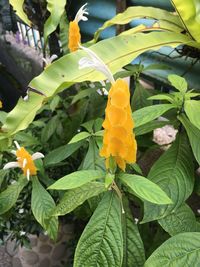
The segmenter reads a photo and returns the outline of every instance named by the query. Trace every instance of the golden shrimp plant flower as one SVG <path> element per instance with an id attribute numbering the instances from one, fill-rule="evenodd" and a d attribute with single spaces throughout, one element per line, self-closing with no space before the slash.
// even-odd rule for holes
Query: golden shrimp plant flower
<path id="1" fill-rule="evenodd" d="M 81 42 L 81 38 L 80 29 L 78 24 L 82 19 L 82 21 L 86 21 L 89 19 L 84 15 L 88 15 L 87 9 L 84 7 L 88 4 L 86 3 L 79 9 L 76 15 L 74 20 L 69 23 L 69 42 L 68 47 L 70 51 L 70 52 L 74 52 L 74 51 L 78 50 L 79 45 Z"/>
<path id="2" fill-rule="evenodd" d="M 130 104 L 130 94 L 129 87 L 126 81 L 122 79 L 118 79 L 115 81 L 110 70 L 105 64 L 94 52 L 87 48 L 80 47 L 85 50 L 90 57 L 90 58 L 83 57 L 79 62 L 79 68 L 91 67 L 97 70 L 102 72 L 108 79 L 112 85 L 109 91 L 107 104 L 105 112 L 105 119 L 103 123 L 104 132 L 103 141 L 103 146 L 100 152 L 101 156 L 106 158 L 106 168 L 109 169 L 110 167 L 110 157 L 114 158 L 117 165 L 124 171 L 127 163 L 132 163 L 136 162 L 137 145 L 133 131 L 134 125 Z"/>
<path id="3" fill-rule="evenodd" d="M 0 99 L 0 110 L 3 106 L 2 101 Z"/>
<path id="4" fill-rule="evenodd" d="M 28 151 L 23 147 L 20 147 L 17 141 L 14 141 L 14 142 L 16 146 L 17 150 L 12 150 L 12 153 L 17 157 L 17 161 L 15 162 L 10 162 L 6 164 L 3 168 L 4 170 L 7 169 L 14 168 L 18 167 L 22 169 L 23 173 L 27 178 L 29 180 L 31 175 L 36 175 L 37 171 L 37 169 L 34 163 L 34 160 L 41 158 L 45 158 L 44 157 L 43 153 L 37 152 L 32 155 L 30 155 Z"/>

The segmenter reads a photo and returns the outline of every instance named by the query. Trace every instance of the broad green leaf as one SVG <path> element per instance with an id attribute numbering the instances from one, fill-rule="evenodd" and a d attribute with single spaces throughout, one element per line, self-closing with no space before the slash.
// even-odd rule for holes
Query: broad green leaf
<path id="1" fill-rule="evenodd" d="M 174 204 L 168 205 L 155 205 L 148 202 L 144 202 L 144 215 L 143 222 L 146 222 L 154 220 L 163 218 L 168 215 L 177 210 L 191 194 L 193 190 L 194 180 L 193 159 L 190 147 L 188 141 L 186 134 L 180 134 L 172 145 L 155 163 L 151 169 L 147 179 L 157 184 L 172 200 Z"/>
<path id="2" fill-rule="evenodd" d="M 200 249 L 200 233 L 195 232 L 191 232 L 189 233 L 181 233 L 172 237 L 163 243 L 159 248 L 154 251 L 152 255 L 148 258 L 144 266 L 145 267 L 159 267 L 163 266 L 178 267 L 186 267 L 188 266 L 199 267 Z"/>
<path id="3" fill-rule="evenodd" d="M 200 42 L 199 30 L 200 26 L 200 16 L 199 1 L 193 0 L 184 0 L 186 1 L 178 0 L 171 0 L 171 1 L 175 8 L 179 16 L 179 17 L 188 33 L 198 42 Z"/>
<path id="4" fill-rule="evenodd" d="M 181 116 L 178 116 L 178 118 L 181 122 L 186 130 L 190 143 L 194 156 L 199 164 L 200 164 L 200 141 L 199 143 L 200 137 L 200 130 L 193 125 L 186 117 L 186 116 L 182 114 Z"/>
<path id="5" fill-rule="evenodd" d="M 73 189 L 70 190 L 65 193 L 60 201 L 56 207 L 54 213 L 53 211 L 53 215 L 58 215 L 58 216 L 67 214 L 68 213 L 72 211 L 77 207 L 79 206 L 88 199 L 101 193 L 106 190 L 104 184 L 99 182 L 90 182 L 80 187 Z"/>
<path id="6" fill-rule="evenodd" d="M 126 174 L 121 174 L 117 176 L 122 182 L 124 184 L 130 188 L 133 193 L 134 194 L 143 200 L 146 200 L 153 203 L 158 204 L 171 204 L 172 202 L 165 192 L 157 185 L 146 178 L 142 176 L 136 175 L 128 174 L 124 173 Z"/>
<path id="7" fill-rule="evenodd" d="M 171 103 L 174 103 L 174 99 L 172 95 L 168 94 L 157 94 L 159 95 L 155 95 L 148 98 L 150 100 L 165 100 Z"/>
<path id="8" fill-rule="evenodd" d="M 83 161 L 82 169 L 89 170 L 89 169 L 94 170 L 100 170 L 105 171 L 105 159 L 99 156 L 99 150 L 94 139 L 95 138 L 90 138 L 89 147 L 86 155 Z"/>
<path id="9" fill-rule="evenodd" d="M 28 182 L 26 178 L 22 177 L 19 177 L 21 178 L 13 184 L 9 185 L 8 185 L 7 189 L 1 192 L 0 195 L 0 214 L 2 214 L 6 212 L 15 205 L 16 202 L 18 198 L 20 193 L 25 186 L 26 186 Z"/>
<path id="10" fill-rule="evenodd" d="M 25 22 L 27 25 L 31 26 L 32 23 L 31 22 L 28 18 L 23 9 L 24 0 L 9 0 L 9 2 L 12 6 L 14 10 L 21 20 Z"/>
<path id="11" fill-rule="evenodd" d="M 46 44 L 47 40 L 47 39 L 50 34 L 54 31 L 55 31 L 59 23 L 62 16 L 65 11 L 65 7 L 66 3 L 67 0 L 61 0 L 57 1 L 51 0 L 47 0 L 47 9 L 50 13 L 50 15 L 46 21 L 44 25 L 44 40 Z"/>
<path id="12" fill-rule="evenodd" d="M 48 141 L 55 132 L 57 128 L 58 120 L 58 116 L 55 116 L 50 119 L 42 130 L 41 135 L 41 142 L 44 143 Z"/>
<path id="13" fill-rule="evenodd" d="M 173 108 L 176 108 L 176 106 L 171 104 L 158 104 L 160 105 L 156 105 L 145 107 L 134 112 L 133 113 L 133 118 L 135 122 L 135 128 L 147 123 L 157 118 L 163 114 L 167 111 Z"/>
<path id="14" fill-rule="evenodd" d="M 124 66 L 130 63 L 135 58 L 142 53 L 149 50 L 156 50 L 163 46 L 175 47 L 182 44 L 187 43 L 191 45 L 197 46 L 197 44 L 193 42 L 186 35 L 168 32 L 153 32 L 146 34 L 141 33 L 137 34 L 123 36 L 119 36 L 104 40 L 95 44 L 90 47 L 108 66 L 114 74 Z M 81 58 L 86 56 L 84 51 L 78 50 L 80 51 L 68 54 L 55 61 L 38 76 L 31 81 L 30 86 L 40 91 L 46 95 L 46 97 L 51 97 L 58 92 L 69 87 L 76 82 L 82 82 L 88 80 L 93 81 L 97 81 L 105 79 L 105 76 L 99 72 L 91 68 L 81 69 L 78 68 L 78 62 Z M 11 135 L 21 129 L 25 129 L 32 121 L 37 111 L 40 107 L 45 96 L 42 97 L 35 93 L 31 94 L 28 103 L 21 100 L 13 110 L 8 115 L 3 129 L 8 130 L 8 135 Z M 4 137 L 5 134 L 1 134 L 0 137 Z"/>
<path id="15" fill-rule="evenodd" d="M 142 108 L 148 106 L 152 105 L 152 101 L 149 101 L 148 98 L 152 95 L 150 90 L 146 89 L 138 82 L 137 81 L 133 96 L 132 97 L 131 102 L 131 106 L 132 110 L 137 110 Z"/>
<path id="16" fill-rule="evenodd" d="M 150 132 L 157 128 L 160 128 L 170 123 L 168 122 L 170 121 L 163 121 L 153 120 L 155 121 L 151 121 L 138 127 L 134 129 L 134 132 L 136 136 L 142 135 Z"/>
<path id="17" fill-rule="evenodd" d="M 101 171 L 97 170 L 80 170 L 82 171 L 77 171 L 67 175 L 63 177 L 58 180 L 47 189 L 62 190 L 66 190 L 76 188 L 81 186 L 91 181 L 103 178 L 105 175 L 105 173 Z"/>
<path id="18" fill-rule="evenodd" d="M 186 80 L 182 77 L 174 74 L 170 74 L 168 77 L 168 79 L 172 85 L 173 86 L 179 91 L 183 93 L 186 93 L 187 89 L 187 84 Z"/>
<path id="19" fill-rule="evenodd" d="M 34 93 L 30 93 L 30 96 L 28 102 L 24 101 L 21 97 L 18 102 L 18 103 L 14 109 L 9 113 L 8 114 L 6 121 L 2 128 L 3 131 L 12 133 L 12 135 L 18 132 L 18 131 L 26 129 L 28 124 L 33 121 L 37 111 L 39 110 L 42 105 L 42 100 L 43 102 L 44 97 Z"/>
<path id="20" fill-rule="evenodd" d="M 50 238 L 54 240 L 56 240 L 58 229 L 58 218 L 55 216 L 51 217 L 52 213 L 55 208 L 55 203 L 52 197 L 51 196 L 44 188 L 40 183 L 37 177 L 35 175 L 32 179 L 32 190 L 31 203 L 31 207 L 33 214 L 35 218 L 42 226 L 47 232 Z"/>
<path id="21" fill-rule="evenodd" d="M 90 136 L 90 133 L 84 131 L 82 132 L 81 132 L 77 134 L 72 138 L 68 144 L 70 144 L 78 142 L 84 139 L 85 139 Z"/>
<path id="22" fill-rule="evenodd" d="M 73 97 L 72 104 L 73 104 L 82 99 L 83 98 L 90 96 L 94 91 L 94 89 L 92 88 L 87 88 L 89 89 L 85 89 L 80 91 Z"/>
<path id="23" fill-rule="evenodd" d="M 84 230 L 78 243 L 75 253 L 74 263 L 74 267 L 92 267 L 96 266 L 101 267 L 109 267 L 113 266 L 117 267 L 121 267 L 122 263 L 123 253 L 123 247 L 122 226 L 121 217 L 122 209 L 120 201 L 118 197 L 114 191 L 110 191 L 105 194 Z"/>
<path id="24" fill-rule="evenodd" d="M 146 18 L 160 20 L 165 20 L 170 23 L 173 24 L 181 29 L 183 29 L 182 25 L 177 15 L 171 13 L 165 10 L 157 8 L 152 7 L 148 7 L 137 6 L 133 7 L 128 8 L 122 13 L 117 14 L 116 16 L 111 19 L 107 21 L 95 32 L 94 37 L 94 41 L 97 41 L 101 32 L 105 29 L 116 24 L 119 25 L 123 25 L 128 23 L 135 19 L 142 18 Z"/>
<path id="25" fill-rule="evenodd" d="M 44 165 L 47 166 L 53 165 L 58 163 L 64 160 L 70 156 L 77 150 L 81 147 L 83 143 L 81 141 L 76 143 L 64 145 L 57 148 L 53 150 L 48 154 L 45 156 L 44 161 Z"/>
<path id="26" fill-rule="evenodd" d="M 0 169 L 0 187 L 1 189 L 1 185 L 4 180 L 7 173 L 7 171 L 2 169 Z"/>
<path id="27" fill-rule="evenodd" d="M 136 163 L 132 163 L 134 164 L 129 164 L 130 167 L 136 172 L 141 175 L 143 174 L 141 169 L 139 165 Z"/>
<path id="28" fill-rule="evenodd" d="M 137 224 L 134 223 L 134 220 L 130 209 L 128 205 L 128 200 L 124 199 L 123 203 L 123 207 L 125 211 L 125 212 L 122 216 L 122 223 L 124 252 L 123 255 L 123 262 L 122 267 L 132 267 L 136 266 L 138 267 L 142 267 L 144 266 L 145 258 L 145 252 L 143 243 L 141 238 L 140 235 Z"/>
<path id="29" fill-rule="evenodd" d="M 200 101 L 194 100 L 187 100 L 184 105 L 184 109 L 191 123 L 200 130 L 200 121 L 198 117 L 198 114 L 200 114 Z"/>
<path id="30" fill-rule="evenodd" d="M 5 121 L 7 114 L 6 112 L 0 110 L 0 121 L 1 123 L 5 123 Z"/>
<path id="31" fill-rule="evenodd" d="M 178 208 L 175 212 L 173 212 L 166 216 L 162 219 L 158 220 L 159 223 L 165 231 L 169 233 L 172 237 L 173 236 L 180 233 L 187 232 L 193 232 L 200 231 L 200 227 L 196 220 L 195 216 L 193 212 L 190 207 L 186 204 L 184 204 Z"/>

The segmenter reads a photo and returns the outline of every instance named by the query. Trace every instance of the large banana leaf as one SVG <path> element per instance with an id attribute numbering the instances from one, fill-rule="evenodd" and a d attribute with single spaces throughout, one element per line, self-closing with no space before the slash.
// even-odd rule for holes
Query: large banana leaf
<path id="1" fill-rule="evenodd" d="M 22 21 L 24 21 L 27 25 L 31 26 L 31 22 L 28 18 L 23 9 L 24 0 L 9 0 L 10 5 L 12 5 L 14 10 L 16 11 L 16 13 Z"/>
<path id="2" fill-rule="evenodd" d="M 147 34 L 140 33 L 131 35 L 119 36 L 104 40 L 90 47 L 94 52 L 98 54 L 101 59 L 106 63 L 113 73 L 115 73 L 130 62 L 140 54 L 148 50 L 156 50 L 163 46 L 168 46 L 175 47 L 181 44 L 188 43 L 193 44 L 190 38 L 182 34 L 167 32 L 152 32 Z M 76 82 L 91 81 L 97 81 L 105 79 L 104 75 L 90 68 L 78 70 L 78 61 L 84 56 L 86 56 L 85 51 L 78 51 L 64 56 L 45 69 L 38 77 L 34 78 L 30 84 L 34 88 L 43 92 L 47 97 L 51 97 L 58 92 L 68 87 Z M 18 131 L 26 128 L 32 121 L 43 100 L 45 99 L 45 96 L 42 97 L 33 93 L 27 103 L 19 101 L 16 107 L 9 113 L 5 123 L 3 126 L 3 131 L 7 133 L 8 136 L 12 135 Z M 5 134 L 1 134 L 0 139 L 5 136 Z M 31 117 L 30 114 L 30 109 L 31 111 Z"/>
<path id="3" fill-rule="evenodd" d="M 107 21 L 95 32 L 94 37 L 94 41 L 98 41 L 97 40 L 101 32 L 105 29 L 116 24 L 122 25 L 130 22 L 135 19 L 141 18 L 145 18 L 154 19 L 161 21 L 166 21 L 182 30 L 183 30 L 183 27 L 181 22 L 178 16 L 167 11 L 162 9 L 151 7 L 133 6 L 135 7 L 131 7 L 127 8 L 125 12 L 121 13 L 120 13 L 111 19 Z"/>
<path id="4" fill-rule="evenodd" d="M 65 7 L 66 3 L 67 0 L 62 0 L 56 1 L 52 0 L 48 0 L 47 3 L 47 8 L 50 13 L 50 15 L 44 25 L 44 40 L 46 44 L 47 38 L 52 32 L 56 30 L 57 27 L 60 22 L 61 18 L 65 11 Z"/>
<path id="5" fill-rule="evenodd" d="M 200 42 L 200 4 L 199 0 L 171 0 L 171 1 L 175 8 L 185 28 L 190 35 L 198 42 Z"/>

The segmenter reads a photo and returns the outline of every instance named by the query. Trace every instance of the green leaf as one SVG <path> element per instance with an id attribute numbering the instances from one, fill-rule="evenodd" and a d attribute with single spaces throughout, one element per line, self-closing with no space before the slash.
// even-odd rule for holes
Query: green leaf
<path id="1" fill-rule="evenodd" d="M 82 132 L 81 132 L 77 134 L 70 140 L 69 144 L 75 143 L 81 140 L 85 139 L 90 136 L 90 133 L 84 131 Z"/>
<path id="2" fill-rule="evenodd" d="M 28 25 L 31 26 L 32 23 L 31 22 L 28 18 L 23 9 L 24 0 L 9 0 L 10 6 L 11 4 L 18 17 Z"/>
<path id="3" fill-rule="evenodd" d="M 157 118 L 163 114 L 167 111 L 173 108 L 176 108 L 176 106 L 171 104 L 159 104 L 161 105 L 156 105 L 145 107 L 134 112 L 133 113 L 133 118 L 135 122 L 135 128 L 147 123 Z"/>
<path id="4" fill-rule="evenodd" d="M 173 86 L 179 91 L 183 93 L 186 93 L 187 89 L 187 83 L 185 79 L 184 78 L 174 74 L 170 74 L 168 77 L 168 79 L 172 85 Z"/>
<path id="5" fill-rule="evenodd" d="M 200 166 L 200 141 L 199 143 L 200 137 L 200 130 L 193 125 L 186 117 L 186 116 L 182 114 L 181 116 L 178 116 L 178 118 L 181 122 L 186 130 L 190 143 L 193 153 L 195 158 L 199 164 Z"/>
<path id="6" fill-rule="evenodd" d="M 20 131 L 22 132 L 18 132 L 15 136 L 15 140 L 16 140 L 23 144 L 23 146 L 28 146 L 26 147 L 30 146 L 37 145 L 39 144 L 39 140 L 33 136 L 32 135 L 31 133 L 26 133 L 28 132 Z"/>
<path id="7" fill-rule="evenodd" d="M 184 27 L 189 34 L 198 42 L 200 42 L 199 30 L 200 26 L 200 16 L 199 1 L 193 0 L 187 0 L 183 2 L 182 0 L 171 0 L 171 1 L 175 8 L 178 14 L 180 19 L 182 22 Z"/>
<path id="8" fill-rule="evenodd" d="M 142 53 L 149 50 L 156 50 L 163 46 L 175 47 L 185 43 L 196 46 L 196 43 L 192 42 L 190 38 L 182 34 L 167 32 L 153 32 L 145 34 L 141 33 L 137 34 L 123 36 L 119 36 L 104 40 L 90 47 L 90 49 L 98 55 L 109 67 L 112 73 L 116 73 L 118 71 L 124 66 L 130 63 L 135 58 Z M 38 76 L 31 81 L 30 86 L 40 91 L 46 95 L 46 97 L 51 97 L 57 93 L 67 88 L 76 82 L 91 81 L 98 81 L 106 78 L 102 73 L 90 68 L 82 69 L 78 69 L 78 62 L 81 58 L 86 56 L 85 52 L 81 50 L 68 54 L 55 61 Z M 22 101 L 24 100 L 19 101 L 17 105 L 8 115 L 3 129 L 8 130 L 8 134 L 11 135 L 21 129 L 25 129 L 33 120 L 37 111 L 40 107 L 45 97 L 39 96 L 38 94 L 32 93 L 28 102 Z M 6 134 L 0 134 L 0 138 L 5 135 Z"/>
<path id="9" fill-rule="evenodd" d="M 167 232 L 172 236 L 184 232 L 193 232 L 200 231 L 200 227 L 196 220 L 195 216 L 193 212 L 190 207 L 186 204 L 184 204 L 178 208 L 175 212 L 173 212 L 166 216 L 162 219 L 158 220 L 159 223 L 166 232 Z"/>
<path id="10" fill-rule="evenodd" d="M 90 138 L 89 147 L 86 155 L 83 162 L 82 169 L 89 170 L 87 169 L 100 170 L 105 171 L 105 162 L 104 158 L 100 157 L 99 152 L 99 150 L 94 139 L 95 138 Z"/>
<path id="11" fill-rule="evenodd" d="M 82 90 L 77 93 L 73 98 L 72 103 L 73 104 L 82 99 L 91 95 L 94 91 L 94 89 L 92 88 L 87 88 L 89 89 Z"/>
<path id="12" fill-rule="evenodd" d="M 140 235 L 137 224 L 134 223 L 133 217 L 131 213 L 131 211 L 128 205 L 128 201 L 129 200 L 125 199 L 123 201 L 123 205 L 125 212 L 122 217 L 122 221 L 123 239 L 124 249 L 123 258 L 123 262 L 122 267 L 134 267 L 132 266 L 143 267 L 144 265 L 145 259 L 145 255 L 144 246 L 141 238 Z"/>
<path id="13" fill-rule="evenodd" d="M 68 21 L 66 12 L 64 10 L 64 12 L 60 19 L 59 26 L 60 31 L 59 34 L 59 40 L 60 40 L 63 53 L 63 54 L 67 54 L 68 50 L 68 39 L 69 35 L 68 37 L 69 29 L 69 21 Z"/>
<path id="14" fill-rule="evenodd" d="M 180 28 L 182 29 L 183 28 L 180 21 L 179 20 L 178 16 L 171 13 L 165 10 L 157 8 L 151 7 L 146 7 L 139 6 L 135 7 L 130 7 L 125 10 L 125 12 L 121 13 L 120 13 L 111 19 L 107 21 L 95 32 L 94 37 L 94 41 L 97 41 L 101 32 L 105 29 L 116 24 L 118 25 L 122 25 L 126 24 L 130 22 L 134 19 L 145 18 L 160 20 L 165 20 L 172 24 L 174 24 Z"/>
<path id="15" fill-rule="evenodd" d="M 45 166 L 48 166 L 56 164 L 64 160 L 70 156 L 77 150 L 81 147 L 83 143 L 81 141 L 76 143 L 64 145 L 57 148 L 53 150 L 48 154 L 45 156 L 44 161 Z"/>
<path id="16" fill-rule="evenodd" d="M 56 241 L 58 229 L 58 218 L 54 216 L 55 217 L 51 217 L 52 213 L 55 208 L 55 203 L 52 197 L 51 196 L 44 188 L 40 183 L 37 177 L 35 175 L 32 179 L 32 190 L 31 203 L 31 207 L 33 214 L 35 218 L 42 226 L 47 232 L 50 238 L 51 238 Z"/>
<path id="17" fill-rule="evenodd" d="M 101 171 L 97 170 L 80 170 L 82 171 L 77 171 L 67 175 L 63 177 L 58 180 L 47 189 L 62 190 L 66 190 L 76 188 L 81 186 L 91 181 L 103 178 L 105 175 L 105 173 Z"/>
<path id="18" fill-rule="evenodd" d="M 168 196 L 173 200 L 173 204 L 169 205 L 164 205 L 160 206 L 156 205 L 146 202 L 144 204 L 144 217 L 142 223 L 154 220 L 163 218 L 168 215 L 177 210 L 191 194 L 193 190 L 194 181 L 194 177 L 193 162 L 191 150 L 188 141 L 187 137 L 184 133 L 177 137 L 176 142 L 157 160 L 151 169 L 148 178 L 166 192 Z"/>
<path id="19" fill-rule="evenodd" d="M 149 96 L 151 96 L 151 91 L 147 89 L 146 89 L 138 82 L 137 81 L 136 85 L 133 96 L 132 95 L 131 103 L 131 107 L 133 110 L 137 110 L 146 106 L 148 106 L 152 105 L 152 101 L 148 101 Z"/>
<path id="20" fill-rule="evenodd" d="M 5 121 L 7 114 L 6 112 L 0 110 L 0 121 L 1 123 L 5 123 Z"/>
<path id="21" fill-rule="evenodd" d="M 181 266 L 184 267 L 188 266 L 199 267 L 200 249 L 200 233 L 194 232 L 190 232 L 192 233 L 182 233 L 174 236 L 169 239 L 162 244 L 159 248 L 154 251 L 152 255 L 148 258 L 144 266 L 145 267 L 159 267 L 163 266 L 177 267 Z"/>
<path id="22" fill-rule="evenodd" d="M 174 99 L 172 95 L 168 94 L 159 94 L 152 96 L 147 99 L 152 100 L 165 100 L 173 104 L 174 103 Z"/>
<path id="23" fill-rule="evenodd" d="M 109 267 L 113 266 L 117 267 L 121 267 L 123 254 L 123 241 L 122 232 L 121 217 L 122 209 L 120 201 L 118 197 L 114 191 L 110 191 L 105 194 L 84 230 L 78 243 L 75 253 L 74 263 L 74 267 L 92 267 L 96 266 L 101 267 Z"/>
<path id="24" fill-rule="evenodd" d="M 134 132 L 136 136 L 143 135 L 152 131 L 157 128 L 160 128 L 170 123 L 168 122 L 170 121 L 162 121 L 154 120 L 156 121 L 151 121 L 138 127 L 134 129 Z"/>
<path id="25" fill-rule="evenodd" d="M 59 95 L 56 95 L 56 97 L 55 95 L 49 105 L 52 112 L 54 112 L 58 105 L 61 99 Z"/>
<path id="26" fill-rule="evenodd" d="M 105 186 L 103 183 L 97 182 L 90 182 L 80 187 L 73 189 L 70 190 L 65 193 L 59 203 L 56 207 L 55 211 L 54 211 L 53 215 L 58 215 L 58 216 L 67 214 L 68 213 L 72 211 L 77 207 L 79 206 L 88 199 L 101 193 L 104 191 L 105 191 Z"/>
<path id="27" fill-rule="evenodd" d="M 26 178 L 22 177 L 20 179 L 13 184 L 9 185 L 8 185 L 7 189 L 1 192 L 0 195 L 0 215 L 5 213 L 6 212 L 14 206 L 18 198 L 20 193 L 25 186 L 26 186 L 28 182 Z"/>
<path id="28" fill-rule="evenodd" d="M 165 192 L 157 185 L 146 178 L 142 176 L 129 174 L 124 173 L 117 176 L 122 182 L 123 183 L 130 188 L 133 193 L 134 194 L 143 200 L 146 200 L 153 203 L 160 204 L 171 204 L 172 202 Z"/>
<path id="29" fill-rule="evenodd" d="M 200 114 L 200 101 L 198 100 L 199 101 L 193 100 L 187 100 L 184 105 L 184 109 L 191 123 L 200 130 L 200 121 L 197 115 L 198 114 Z"/>
<path id="30" fill-rule="evenodd" d="M 61 0 L 57 1 L 51 0 L 47 0 L 47 9 L 50 13 L 50 15 L 46 21 L 44 25 L 44 42 L 46 43 L 47 41 L 47 37 L 54 31 L 55 31 L 65 10 L 66 0 Z"/>
<path id="31" fill-rule="evenodd" d="M 53 117 L 52 117 L 45 126 L 42 130 L 41 135 L 41 142 L 44 143 L 48 141 L 54 133 L 56 131 L 57 127 L 58 120 L 58 116 L 57 115 Z"/>

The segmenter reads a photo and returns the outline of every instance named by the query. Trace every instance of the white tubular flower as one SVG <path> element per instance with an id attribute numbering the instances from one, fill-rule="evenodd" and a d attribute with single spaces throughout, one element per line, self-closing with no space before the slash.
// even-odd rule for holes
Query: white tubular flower
<path id="1" fill-rule="evenodd" d="M 54 60 L 58 58 L 58 56 L 54 54 L 49 58 L 50 57 L 42 58 L 42 59 L 45 64 L 45 68 L 49 66 L 50 64 L 51 66 L 51 64 Z"/>
<path id="2" fill-rule="evenodd" d="M 84 7 L 88 4 L 87 3 L 83 5 L 78 11 L 76 15 L 74 20 L 78 23 L 82 20 L 82 21 L 86 21 L 89 19 L 85 16 L 83 15 L 89 15 L 88 10 L 87 12 L 87 8 Z"/>
<path id="3" fill-rule="evenodd" d="M 17 159 L 17 161 L 15 162 L 10 162 L 6 164 L 3 168 L 4 170 L 7 169 L 14 168 L 18 167 L 21 168 L 24 174 L 27 178 L 29 180 L 31 175 L 36 175 L 37 171 L 36 167 L 34 163 L 34 160 L 41 158 L 45 158 L 44 157 L 43 153 L 37 152 L 32 155 L 29 154 L 24 147 L 20 147 L 16 140 L 14 142 L 16 146 L 17 150 L 12 150 L 11 152 L 16 155 Z"/>
<path id="4" fill-rule="evenodd" d="M 89 56 L 91 58 L 85 57 L 81 58 L 79 61 L 79 69 L 88 68 L 92 68 L 98 71 L 99 71 L 104 74 L 109 81 L 113 84 L 115 81 L 113 76 L 110 70 L 104 62 L 91 50 L 90 49 L 79 45 L 79 47 L 85 51 Z"/>

